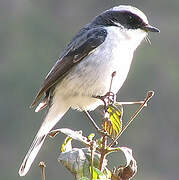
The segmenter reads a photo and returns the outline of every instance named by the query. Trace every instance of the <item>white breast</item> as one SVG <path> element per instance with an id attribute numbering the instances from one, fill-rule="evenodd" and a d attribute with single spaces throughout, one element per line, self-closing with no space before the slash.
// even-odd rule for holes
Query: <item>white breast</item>
<path id="1" fill-rule="evenodd" d="M 108 27 L 107 30 L 108 33 L 104 43 L 96 49 L 87 57 L 74 67 L 71 71 L 56 87 L 55 92 L 54 100 L 62 97 L 67 100 L 72 107 L 86 109 L 94 109 L 100 102 L 90 96 L 97 96 L 97 95 L 101 96 L 106 94 L 109 90 L 112 72 L 116 71 L 116 75 L 114 78 L 112 86 L 112 92 L 117 93 L 123 84 L 128 74 L 132 59 L 134 50 L 136 49 L 132 43 L 130 36 L 127 36 L 125 32 L 121 32 L 120 28 L 114 27 Z"/>

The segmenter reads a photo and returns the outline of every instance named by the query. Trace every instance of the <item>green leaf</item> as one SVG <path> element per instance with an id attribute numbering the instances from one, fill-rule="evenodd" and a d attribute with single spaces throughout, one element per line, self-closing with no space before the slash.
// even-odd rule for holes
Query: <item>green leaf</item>
<path id="1" fill-rule="evenodd" d="M 93 167 L 93 180 L 102 180 L 106 179 L 106 178 L 105 174 L 101 172 L 98 168 Z M 90 169 L 91 171 L 91 168 Z"/>
<path id="2" fill-rule="evenodd" d="M 64 143 L 63 143 L 61 148 L 61 152 L 66 152 L 72 150 L 72 145 L 71 144 L 72 138 L 68 136 L 68 137 L 65 138 Z"/>
<path id="3" fill-rule="evenodd" d="M 100 149 L 102 146 L 102 139 L 100 138 L 101 139 L 97 139 L 97 145 Z"/>
<path id="4" fill-rule="evenodd" d="M 88 137 L 88 138 L 91 142 L 95 136 L 94 132 L 93 134 L 92 132 Z"/>
<path id="5" fill-rule="evenodd" d="M 122 123 L 123 109 L 122 105 L 118 104 L 119 103 L 115 103 L 110 105 L 109 106 L 107 110 L 108 116 L 109 117 L 108 120 L 105 121 L 103 125 L 105 131 L 107 131 L 109 135 L 110 135 L 115 138 L 121 131 L 122 129 Z"/>

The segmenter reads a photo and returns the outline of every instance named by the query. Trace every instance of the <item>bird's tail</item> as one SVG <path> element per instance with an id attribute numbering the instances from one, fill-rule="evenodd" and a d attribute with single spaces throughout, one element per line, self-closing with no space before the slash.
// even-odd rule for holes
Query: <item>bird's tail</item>
<path id="1" fill-rule="evenodd" d="M 55 107 L 55 105 L 52 105 L 47 114 L 44 121 L 41 126 L 31 145 L 29 150 L 26 155 L 23 161 L 19 170 L 19 175 L 24 177 L 29 170 L 32 164 L 40 149 L 44 141 L 50 130 L 54 127 L 57 122 L 61 119 L 68 109 L 68 107 L 67 106 L 63 107 Z"/>

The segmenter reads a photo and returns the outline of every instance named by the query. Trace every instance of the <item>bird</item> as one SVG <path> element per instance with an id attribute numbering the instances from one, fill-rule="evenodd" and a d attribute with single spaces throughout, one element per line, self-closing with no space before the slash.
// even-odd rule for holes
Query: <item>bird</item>
<path id="1" fill-rule="evenodd" d="M 139 45 L 147 36 L 149 32 L 159 32 L 159 29 L 149 24 L 147 17 L 142 11 L 135 7 L 128 5 L 119 5 L 106 10 L 94 18 L 93 18 L 91 22 L 81 28 L 71 41 L 67 45 L 55 64 L 47 75 L 31 106 L 31 107 L 35 106 L 39 102 L 40 102 L 35 111 L 38 112 L 47 106 L 47 112 L 43 122 L 28 151 L 20 167 L 19 172 L 19 176 L 25 176 L 29 170 L 43 143 L 46 137 L 50 131 L 65 114 L 70 108 L 76 109 L 82 111 L 91 111 L 96 109 L 102 102 L 101 100 L 95 97 L 100 96 L 104 96 L 109 90 L 111 75 L 115 71 L 115 78 L 113 79 L 113 83 L 111 91 L 116 94 L 122 86 L 125 81 L 129 71 L 135 50 Z"/>

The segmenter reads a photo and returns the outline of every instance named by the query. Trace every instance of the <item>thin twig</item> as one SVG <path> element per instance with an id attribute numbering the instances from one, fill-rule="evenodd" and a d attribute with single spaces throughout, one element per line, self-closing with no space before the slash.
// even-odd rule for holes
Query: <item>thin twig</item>
<path id="1" fill-rule="evenodd" d="M 143 104 L 145 102 L 143 101 L 137 101 L 133 102 L 116 102 L 122 105 L 131 105 L 138 104 L 136 105 L 140 104 Z M 145 108 L 147 105 L 148 104 L 145 104 Z"/>
<path id="2" fill-rule="evenodd" d="M 111 75 L 111 80 L 109 90 L 109 92 L 111 92 L 113 80 L 114 76 L 115 78 L 116 72 L 115 70 Z"/>
<path id="3" fill-rule="evenodd" d="M 147 94 L 147 95 L 144 101 L 137 110 L 127 123 L 125 127 L 123 127 L 122 131 L 118 134 L 114 140 L 108 145 L 110 147 L 115 144 L 115 143 L 118 139 L 123 133 L 127 128 L 133 121 L 145 106 L 146 103 L 147 105 L 147 102 L 151 99 L 154 94 L 154 91 L 149 91 Z"/>
<path id="4" fill-rule="evenodd" d="M 90 121 L 93 125 L 97 131 L 103 135 L 104 135 L 112 139 L 113 141 L 113 138 L 106 132 L 98 127 L 98 126 L 90 115 L 86 110 L 82 111 L 86 114 Z"/>
<path id="5" fill-rule="evenodd" d="M 110 93 L 112 89 L 112 86 L 113 80 L 116 75 L 116 71 L 114 71 L 111 75 L 111 80 L 109 89 L 108 102 L 108 106 L 111 102 L 110 97 Z M 108 94 L 108 93 L 107 92 L 107 94 Z M 114 94 L 113 93 L 113 95 L 114 95 Z M 112 101 L 112 103 L 113 103 L 113 102 Z"/>
<path id="6" fill-rule="evenodd" d="M 93 180 L 94 175 L 93 174 L 93 168 L 94 154 L 94 141 L 91 141 L 90 146 L 91 156 L 90 160 L 91 170 L 91 180 Z"/>
<path id="7" fill-rule="evenodd" d="M 89 119 L 90 121 L 98 132 L 99 131 L 101 130 L 98 126 L 90 115 L 86 110 L 83 111 Z"/>
<path id="8" fill-rule="evenodd" d="M 39 166 L 41 169 L 42 180 L 43 180 L 47 179 L 45 177 L 45 170 L 46 166 L 44 162 L 42 160 L 39 164 Z"/>

